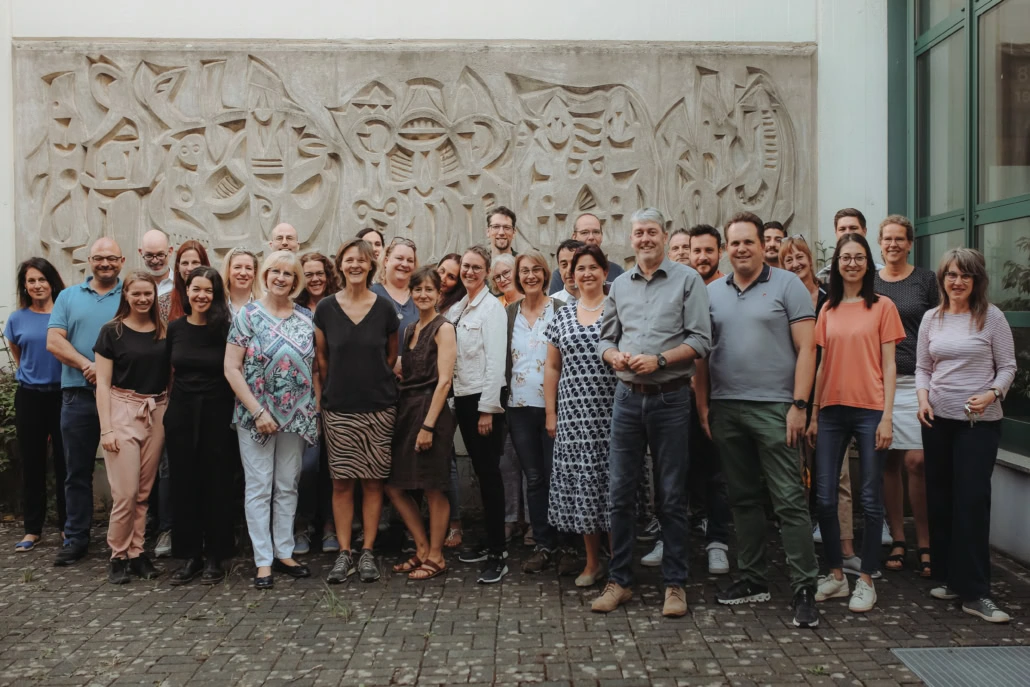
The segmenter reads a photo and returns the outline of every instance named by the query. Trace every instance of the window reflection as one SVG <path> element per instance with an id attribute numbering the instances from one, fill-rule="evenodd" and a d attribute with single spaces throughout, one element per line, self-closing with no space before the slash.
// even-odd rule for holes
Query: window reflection
<path id="1" fill-rule="evenodd" d="M 965 30 L 960 30 L 918 57 L 916 67 L 916 147 L 916 161 L 917 217 L 936 215 L 964 207 L 966 178 L 965 133 L 966 123 L 966 79 Z"/>
<path id="2" fill-rule="evenodd" d="M 984 225 L 978 229 L 979 247 L 985 257 L 987 271 L 990 279 L 989 290 L 989 300 L 1005 312 L 1030 311 L 1030 217 L 997 223 Z"/>

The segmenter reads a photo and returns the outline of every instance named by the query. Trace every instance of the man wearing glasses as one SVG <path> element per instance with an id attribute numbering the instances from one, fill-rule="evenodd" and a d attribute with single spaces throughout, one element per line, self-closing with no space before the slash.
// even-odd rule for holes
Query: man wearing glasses
<path id="1" fill-rule="evenodd" d="M 516 216 L 514 212 L 505 206 L 499 206 L 487 212 L 487 236 L 490 243 L 492 256 L 495 257 L 502 254 L 508 254 L 515 258 L 518 254 L 513 250 L 512 246 L 516 231 Z"/>
<path id="2" fill-rule="evenodd" d="M 269 241 L 269 245 L 272 251 L 277 251 L 284 250 L 296 253 L 300 248 L 297 230 L 291 225 L 287 223 L 279 223 L 273 230 Z"/>
<path id="3" fill-rule="evenodd" d="M 151 229 L 144 234 L 138 251 L 143 260 L 146 270 L 158 283 L 158 296 L 164 295 L 172 290 L 174 283 L 171 272 L 171 260 L 174 250 L 170 243 L 167 235 L 159 229 Z"/>
<path id="4" fill-rule="evenodd" d="M 603 239 L 603 232 L 600 220 L 597 216 L 590 213 L 584 213 L 577 217 L 573 225 L 572 239 L 587 244 L 601 246 Z M 559 269 L 555 269 L 551 278 L 549 295 L 553 295 L 562 290 L 563 281 Z M 624 269 L 615 261 L 610 261 L 607 282 L 611 283 L 620 275 L 624 273 Z"/>
<path id="5" fill-rule="evenodd" d="M 54 304 L 48 327 L 47 348 L 62 364 L 62 396 L 61 430 L 65 449 L 67 470 L 65 483 L 67 520 L 64 526 L 65 541 L 55 560 L 54 566 L 70 565 L 85 556 L 89 540 L 93 507 L 93 472 L 100 435 L 100 427 L 95 396 L 96 375 L 93 348 L 103 324 L 113 319 L 119 305 L 122 285 L 119 275 L 125 259 L 115 239 L 105 237 L 98 240 L 91 246 L 88 263 L 92 273 L 83 283 L 63 290 Z"/>

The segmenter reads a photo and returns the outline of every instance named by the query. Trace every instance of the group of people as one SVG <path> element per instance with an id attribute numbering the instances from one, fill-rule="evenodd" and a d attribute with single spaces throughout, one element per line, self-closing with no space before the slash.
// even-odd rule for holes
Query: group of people
<path id="1" fill-rule="evenodd" d="M 54 565 L 71 565 L 87 553 L 93 514 L 92 474 L 99 442 L 111 490 L 109 582 L 117 584 L 161 574 L 144 551 L 148 506 L 154 493 L 168 551 L 185 564 L 170 575 L 171 584 L 219 582 L 233 553 L 237 481 L 256 565 L 255 588 L 274 587 L 274 573 L 307 578 L 311 570 L 298 560 L 321 530 L 321 550 L 337 554 L 326 582 L 373 581 L 382 575 L 374 549 L 387 499 L 410 536 L 410 556 L 391 569 L 423 581 L 448 571 L 445 550 L 461 538 L 454 441 L 459 430 L 479 486 L 483 507 L 483 536 L 460 552 L 458 561 L 480 564 L 478 582 L 497 583 L 507 574 L 507 505 L 522 484 L 534 548 L 521 567 L 528 574 L 553 568 L 586 588 L 608 579 L 591 609 L 608 613 L 632 598 L 635 544 L 652 500 L 659 542 L 641 563 L 661 566 L 666 617 L 685 615 L 690 510 L 704 514 L 709 573 L 729 573 L 729 526 L 734 528 L 738 579 L 716 595 L 723 605 L 768 601 L 768 503 L 782 535 L 793 592 L 793 624 L 816 627 L 816 603 L 844 596 L 855 613 L 875 607 L 883 518 L 894 539 L 887 570 L 905 566 L 903 465 L 916 524 L 919 573 L 936 581 L 931 597 L 960 600 L 963 611 L 996 623 L 1009 618 L 990 598 L 990 475 L 998 450 L 1002 401 L 1016 373 L 1012 333 L 1002 313 L 988 302 L 984 258 L 973 249 L 948 250 L 935 274 L 907 263 L 915 239 L 909 220 L 893 214 L 881 222 L 878 241 L 884 265 L 875 262 L 861 211 L 844 208 L 834 219 L 838 239 L 831 262 L 819 274 L 806 240 L 750 213 L 735 214 L 720 231 L 708 224 L 671 232 L 660 210 L 643 207 L 630 217 L 634 267 L 624 271 L 604 254 L 602 221 L 590 213 L 576 218 L 572 237 L 558 245 L 556 271 L 537 249 L 515 254 L 516 213 L 498 206 L 485 217 L 488 243 L 420 267 L 415 242 L 366 229 L 331 256 L 299 252 L 296 229 L 285 223 L 274 228 L 264 260 L 246 249 L 230 250 L 216 270 L 199 241 L 173 248 L 159 230 L 146 233 L 138 250 L 147 269 L 120 275 L 125 259 L 115 240 L 103 237 L 90 247 L 87 280 L 68 288 L 48 261 L 31 257 L 18 269 L 19 308 L 4 330 L 17 364 L 17 431 L 25 468 L 25 537 L 15 548 L 28 552 L 39 542 L 46 510 L 45 470 L 48 442 L 53 448 L 63 542 Z M 863 540 L 859 555 L 854 551 L 847 453 L 853 439 L 859 460 Z M 507 441 L 520 467 L 514 480 L 503 467 Z M 827 573 L 820 578 L 814 540 L 822 541 Z M 732 270 L 719 271 L 724 252 Z"/>

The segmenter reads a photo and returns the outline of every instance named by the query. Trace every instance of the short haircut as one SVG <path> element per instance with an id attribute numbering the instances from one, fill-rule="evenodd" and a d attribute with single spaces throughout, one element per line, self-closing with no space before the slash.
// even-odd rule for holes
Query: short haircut
<path id="1" fill-rule="evenodd" d="M 684 235 L 690 238 L 690 232 L 686 229 L 681 227 L 674 230 L 669 234 L 668 238 L 669 242 L 674 237 L 678 235 Z M 689 239 L 688 244 L 689 246 Z"/>
<path id="2" fill-rule="evenodd" d="M 764 236 L 764 231 L 770 229 L 775 229 L 780 231 L 786 238 L 786 231 L 784 227 L 780 222 L 773 220 L 764 223 L 763 228 L 763 238 Z"/>
<path id="3" fill-rule="evenodd" d="M 372 286 L 377 268 L 377 264 L 375 259 L 374 250 L 369 243 L 362 238 L 357 237 L 344 243 L 336 254 L 334 266 L 341 279 L 341 284 L 345 284 L 345 280 L 341 266 L 345 253 L 352 248 L 356 248 L 361 256 L 365 258 L 369 264 L 369 271 L 366 277 L 366 287 Z"/>
<path id="4" fill-rule="evenodd" d="M 573 231 L 576 231 L 576 226 L 581 218 L 588 216 L 593 217 L 598 220 L 599 225 L 601 225 L 601 230 L 603 234 L 603 224 L 600 219 L 596 214 L 589 212 L 585 212 L 578 215 L 575 219 L 573 223 Z"/>
<path id="5" fill-rule="evenodd" d="M 718 229 L 711 225 L 707 224 L 697 224 L 689 229 L 687 232 L 691 238 L 706 235 L 712 236 L 716 239 L 718 248 L 722 249 L 724 246 L 723 238 Z M 680 232 L 685 230 L 676 230 Z"/>
<path id="6" fill-rule="evenodd" d="M 880 236 L 882 237 L 883 229 L 890 224 L 895 224 L 904 227 L 906 234 L 906 238 L 910 243 L 914 241 L 914 228 L 912 223 L 906 216 L 898 214 L 890 214 L 879 225 Z"/>
<path id="7" fill-rule="evenodd" d="M 304 289 L 306 282 L 303 273 L 303 269 L 298 255 L 294 252 L 286 250 L 279 250 L 271 253 L 265 258 L 260 271 L 260 281 L 263 289 L 267 292 L 267 275 L 270 270 L 285 264 L 291 268 L 295 276 L 294 288 L 288 296 L 294 300 Z"/>
<path id="8" fill-rule="evenodd" d="M 834 216 L 834 221 L 833 225 L 835 230 L 840 219 L 847 217 L 852 217 L 857 218 L 862 230 L 867 228 L 866 218 L 862 212 L 855 208 L 844 208 L 837 211 Z"/>
<path id="9" fill-rule="evenodd" d="M 33 268 L 40 271 L 50 286 L 52 301 L 56 301 L 57 297 L 65 287 L 63 280 L 56 268 L 47 260 L 41 257 L 31 257 L 20 263 L 17 274 L 17 291 L 21 308 L 29 308 L 32 304 L 32 298 L 28 292 L 26 282 L 28 269 Z"/>
<path id="10" fill-rule="evenodd" d="M 409 289 L 412 290 L 423 283 L 428 281 L 438 293 L 441 289 L 442 285 L 442 281 L 434 265 L 426 265 L 416 269 L 412 274 L 409 280 Z"/>
<path id="11" fill-rule="evenodd" d="M 589 256 L 593 258 L 606 274 L 609 270 L 609 262 L 601 248 L 593 244 L 585 244 L 576 250 L 571 262 L 570 269 L 570 273 L 574 275 L 576 267 L 580 259 L 584 256 Z"/>
<path id="12" fill-rule="evenodd" d="M 630 218 L 631 225 L 638 223 L 656 223 L 664 234 L 667 231 L 665 218 L 661 211 L 653 207 L 646 207 L 635 210 L 632 214 Z"/>
<path id="13" fill-rule="evenodd" d="M 763 238 L 764 224 L 760 217 L 754 213 L 746 211 L 734 213 L 726 222 L 723 229 L 726 234 L 728 240 L 728 230 L 731 225 L 735 223 L 751 223 L 755 228 L 756 234 L 760 242 Z"/>
<path id="14" fill-rule="evenodd" d="M 498 206 L 495 208 L 489 209 L 486 214 L 486 225 L 489 226 L 492 217 L 498 214 L 502 215 L 510 219 L 513 226 L 517 226 L 516 214 L 510 209 L 505 206 Z"/>
<path id="15" fill-rule="evenodd" d="M 559 244 L 555 253 L 556 261 L 561 251 L 569 251 L 574 253 L 586 243 L 576 239 L 566 239 Z"/>
<path id="16" fill-rule="evenodd" d="M 499 264 L 504 264 L 514 269 L 516 264 L 515 257 L 510 254 L 504 253 L 494 257 L 491 264 L 491 269 Z"/>
<path id="17" fill-rule="evenodd" d="M 462 259 L 467 253 L 472 253 L 480 257 L 484 261 L 487 278 L 488 278 L 492 263 L 492 256 L 490 251 L 482 245 L 474 245 L 467 248 L 462 256 Z"/>
<path id="18" fill-rule="evenodd" d="M 530 262 L 542 267 L 544 271 L 544 276 L 542 284 L 543 293 L 546 295 L 549 288 L 551 272 L 545 256 L 539 251 L 534 249 L 530 249 L 519 255 L 515 260 L 514 286 L 519 293 L 525 293 L 519 275 L 519 271 L 523 262 Z"/>

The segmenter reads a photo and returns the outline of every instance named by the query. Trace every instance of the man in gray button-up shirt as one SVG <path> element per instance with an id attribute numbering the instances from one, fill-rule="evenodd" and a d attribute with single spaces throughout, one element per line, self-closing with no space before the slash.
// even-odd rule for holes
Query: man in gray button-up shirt
<path id="1" fill-rule="evenodd" d="M 636 266 L 613 282 L 602 319 L 598 354 L 615 370 L 619 378 L 613 411 L 609 462 L 613 554 L 608 585 L 592 606 L 594 611 L 609 612 L 631 598 L 636 492 L 644 464 L 644 451 L 650 444 L 655 471 L 656 503 L 661 507 L 658 516 L 666 544 L 662 567 L 666 589 L 664 615 L 681 617 L 687 610 L 683 588 L 687 572 L 687 520 L 686 477 L 691 378 L 695 359 L 706 356 L 712 342 L 708 295 L 702 277 L 693 269 L 665 258 L 666 233 L 664 216 L 655 208 L 643 208 L 632 215 L 631 241 L 636 255 Z"/>

